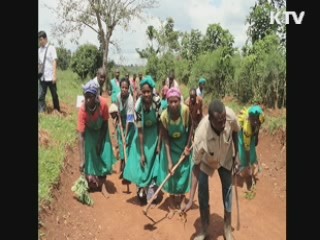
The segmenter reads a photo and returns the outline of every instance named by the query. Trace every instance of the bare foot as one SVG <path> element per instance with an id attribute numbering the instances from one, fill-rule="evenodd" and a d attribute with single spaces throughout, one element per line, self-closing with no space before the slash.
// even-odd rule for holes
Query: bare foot
<path id="1" fill-rule="evenodd" d="M 180 209 L 184 209 L 186 205 L 185 200 L 186 199 L 184 194 L 183 196 L 182 194 L 182 199 L 180 205 Z"/>
<path id="2" fill-rule="evenodd" d="M 173 219 L 171 218 L 174 216 L 175 212 L 175 210 L 169 207 L 169 213 L 167 214 L 167 218 L 169 219 Z"/>
<path id="3" fill-rule="evenodd" d="M 111 196 L 110 195 L 107 190 L 106 187 L 105 183 L 104 185 L 103 183 L 101 190 L 102 195 L 107 199 Z"/>
<path id="4" fill-rule="evenodd" d="M 153 209 L 158 205 L 153 201 L 150 206 L 151 209 Z"/>

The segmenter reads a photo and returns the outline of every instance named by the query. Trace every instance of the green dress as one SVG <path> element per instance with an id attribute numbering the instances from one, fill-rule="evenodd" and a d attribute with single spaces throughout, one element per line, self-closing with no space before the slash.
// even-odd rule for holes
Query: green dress
<path id="1" fill-rule="evenodd" d="M 167 129 L 169 137 L 173 166 L 178 162 L 187 144 L 189 133 L 188 124 L 183 124 L 183 110 L 181 107 L 180 113 L 180 117 L 175 123 L 171 120 L 169 115 L 168 129 Z M 166 192 L 170 194 L 184 194 L 190 192 L 191 176 L 191 153 L 180 165 L 176 170 L 173 176 L 164 184 L 163 189 Z M 168 163 L 166 149 L 163 141 L 161 149 L 159 167 L 157 178 L 157 183 L 158 187 L 161 184 L 168 174 Z M 164 114 L 169 114 L 168 109 L 161 113 Z M 185 105 L 184 111 L 187 110 Z"/>
<path id="2" fill-rule="evenodd" d="M 241 168 L 246 167 L 248 167 L 248 163 L 246 157 L 244 139 L 244 132 L 242 128 L 238 134 L 238 151 Z M 256 142 L 256 138 L 255 136 L 251 136 L 250 147 L 250 151 L 249 149 L 250 155 L 250 163 L 251 165 L 259 163 L 257 158 L 255 142 Z"/>
<path id="3" fill-rule="evenodd" d="M 167 100 L 166 99 L 162 99 L 161 102 L 161 106 L 162 110 L 165 110 L 167 108 L 168 104 Z"/>
<path id="4" fill-rule="evenodd" d="M 103 150 L 101 156 L 98 156 L 96 152 L 96 147 L 98 142 L 99 134 L 102 126 L 103 120 L 102 116 L 99 116 L 97 121 L 89 121 L 86 127 L 85 132 L 85 175 L 101 176 L 102 177 L 111 174 L 113 170 L 113 166 L 116 161 L 113 151 L 110 139 L 109 128 L 106 133 L 106 138 L 104 143 Z"/>
<path id="5" fill-rule="evenodd" d="M 248 167 L 248 163 L 246 157 L 246 150 L 249 151 L 250 157 L 250 164 L 253 165 L 258 163 L 258 160 L 256 150 L 256 140 L 257 140 L 249 120 L 249 112 L 252 107 L 241 109 L 238 119 L 241 129 L 239 133 L 238 134 L 238 147 L 239 155 L 240 167 L 240 171 L 244 169 L 246 167 Z M 264 117 L 262 113 L 259 117 L 261 124 L 264 122 Z"/>
<path id="6" fill-rule="evenodd" d="M 140 188 L 149 186 L 155 178 L 157 173 L 159 159 L 156 152 L 158 143 L 159 135 L 159 121 L 157 115 L 156 109 L 152 108 L 149 112 L 142 110 L 142 124 L 144 140 L 144 148 L 145 158 L 146 162 L 144 167 L 141 167 L 140 162 L 141 155 L 140 148 L 140 142 L 138 128 L 135 132 L 131 146 L 130 150 L 127 164 L 124 171 L 124 178 L 136 184 Z"/>
<path id="7" fill-rule="evenodd" d="M 123 144 L 120 127 L 118 125 L 117 130 L 117 135 L 119 147 L 120 160 L 124 160 L 125 156 L 124 155 L 124 151 Z M 125 137 L 125 130 L 127 118 L 127 111 L 128 110 L 124 109 L 120 112 L 121 119 L 121 123 L 123 127 L 123 133 Z M 127 135 L 127 140 L 126 138 L 127 143 L 130 143 L 132 142 L 135 131 L 135 127 L 133 123 L 129 123 L 130 127 L 129 131 Z M 126 147 L 127 158 L 131 147 L 131 144 L 128 144 L 127 149 Z"/>
<path id="8" fill-rule="evenodd" d="M 117 96 L 119 92 L 120 94 L 121 90 L 121 89 L 116 79 L 115 78 L 111 80 L 111 85 L 112 89 L 111 100 L 112 103 L 116 103 L 117 101 Z"/>

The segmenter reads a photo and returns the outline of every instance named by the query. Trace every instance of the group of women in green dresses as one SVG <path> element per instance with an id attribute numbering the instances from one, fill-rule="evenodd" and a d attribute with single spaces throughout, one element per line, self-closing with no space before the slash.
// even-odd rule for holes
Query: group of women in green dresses
<path id="1" fill-rule="evenodd" d="M 113 86 L 112 97 L 112 103 L 116 105 L 119 113 L 115 116 L 121 118 L 117 127 L 117 137 L 119 145 L 121 166 L 121 171 L 123 179 L 136 185 L 138 190 L 138 197 L 142 200 L 147 200 L 148 191 L 154 190 L 154 186 L 159 186 L 168 174 L 170 174 L 173 166 L 178 162 L 188 143 L 190 136 L 190 129 L 191 125 L 188 107 L 181 102 L 181 92 L 176 86 L 166 90 L 167 106 L 162 110 L 163 102 L 159 96 L 154 93 L 155 83 L 151 76 L 147 75 L 140 82 L 140 97 L 134 102 L 129 90 L 130 82 L 124 78 L 117 83 L 113 82 Z M 105 180 L 106 176 L 111 174 L 115 159 L 110 139 L 109 131 L 106 124 L 109 118 L 108 108 L 103 97 L 97 97 L 94 91 L 88 92 L 89 86 L 84 87 L 85 102 L 79 112 L 78 127 L 82 141 L 80 146 L 83 151 L 83 169 L 89 182 L 94 175 L 97 179 Z M 162 190 L 171 196 L 184 196 L 190 189 L 190 180 L 191 160 L 189 154 L 164 186 Z M 100 144 L 104 150 L 98 153 L 96 146 Z M 88 95 L 94 99 L 89 108 Z M 159 143 L 160 134 L 162 139 L 161 144 Z M 101 113 L 101 105 L 105 110 Z M 103 168 L 106 164 L 109 168 Z M 101 132 L 104 126 L 104 133 Z M 98 139 L 101 143 L 97 143 Z"/>
<path id="2" fill-rule="evenodd" d="M 121 178 L 129 183 L 137 185 L 139 200 L 145 201 L 153 195 L 147 192 L 154 190 L 154 186 L 160 186 L 168 174 L 172 175 L 161 190 L 169 195 L 169 208 L 179 208 L 184 202 L 184 195 L 190 191 L 192 162 L 191 155 L 187 150 L 192 137 L 191 120 L 189 109 L 181 100 L 181 93 L 178 87 L 165 88 L 162 92 L 166 99 L 162 99 L 154 93 L 155 83 L 151 76 L 147 75 L 140 82 L 140 97 L 134 102 L 130 90 L 130 82 L 125 77 L 118 82 L 112 81 L 112 103 L 116 105 L 118 113 L 114 115 L 119 118 L 117 126 L 117 139 L 119 144 L 121 167 Z M 105 98 L 97 95 L 97 89 L 89 82 L 84 88 L 85 101 L 79 111 L 78 124 L 78 129 L 80 136 L 80 170 L 84 171 L 90 186 L 102 187 L 107 175 L 111 174 L 113 166 L 116 161 L 110 139 L 108 126 L 109 112 Z M 174 172 L 170 171 L 179 160 L 183 153 L 185 155 L 185 159 Z"/>

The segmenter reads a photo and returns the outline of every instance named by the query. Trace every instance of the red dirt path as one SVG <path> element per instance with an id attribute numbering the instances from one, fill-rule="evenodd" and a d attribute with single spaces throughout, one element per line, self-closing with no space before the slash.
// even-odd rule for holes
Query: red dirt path
<path id="1" fill-rule="evenodd" d="M 52 204 L 44 208 L 40 216 L 43 226 L 40 230 L 43 234 L 41 240 L 60 240 L 64 239 L 75 240 L 137 240 L 188 240 L 193 238 L 199 229 L 200 218 L 197 197 L 193 208 L 187 213 L 187 222 L 184 224 L 177 214 L 171 219 L 166 218 L 162 219 L 167 213 L 166 194 L 160 203 L 153 208 L 149 209 L 148 215 L 156 220 L 162 220 L 152 226 L 152 221 L 142 214 L 143 206 L 140 205 L 136 195 L 136 188 L 132 183 L 130 187 L 131 193 L 125 193 L 126 188 L 118 178 L 119 163 L 115 165 L 115 172 L 108 179 L 108 186 L 109 198 L 105 198 L 100 192 L 91 193 L 94 203 L 93 207 L 86 206 L 74 199 L 71 187 L 79 176 L 78 168 L 79 160 L 78 148 L 68 149 L 68 154 L 58 189 L 54 189 L 54 200 Z M 286 240 L 286 151 L 282 144 L 281 134 L 271 136 L 261 131 L 258 148 L 258 154 L 263 171 L 257 176 L 256 195 L 252 200 L 245 199 L 246 185 L 238 187 L 240 210 L 240 231 L 236 230 L 237 215 L 235 198 L 234 194 L 232 221 L 234 240 Z M 223 211 L 221 187 L 219 176 L 216 172 L 210 180 L 210 207 L 211 211 L 210 222 L 210 235 L 208 239 L 223 240 Z"/>

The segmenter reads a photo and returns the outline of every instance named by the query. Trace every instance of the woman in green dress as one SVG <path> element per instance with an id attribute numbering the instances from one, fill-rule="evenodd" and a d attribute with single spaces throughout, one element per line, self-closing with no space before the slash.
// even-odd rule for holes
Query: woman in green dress
<path id="1" fill-rule="evenodd" d="M 190 191 L 191 169 L 191 163 L 190 152 L 188 149 L 188 145 L 190 142 L 191 134 L 191 121 L 188 107 L 183 103 L 181 103 L 181 93 L 179 89 L 175 87 L 171 87 L 167 92 L 168 107 L 161 113 L 161 135 L 163 142 L 161 149 L 160 156 L 159 170 L 157 177 L 157 185 L 160 185 L 168 174 L 168 173 L 172 174 L 171 178 L 164 184 L 163 191 L 169 193 L 169 210 L 174 210 L 174 208 L 179 208 L 184 202 L 185 194 Z M 176 172 L 171 172 L 172 167 L 178 162 L 183 152 L 187 155 L 185 159 L 175 171 Z"/>
<path id="2" fill-rule="evenodd" d="M 241 129 L 238 135 L 238 146 L 240 166 L 239 167 L 239 175 L 245 177 L 246 183 L 249 190 L 255 185 L 255 177 L 254 170 L 258 164 L 258 160 L 257 156 L 256 149 L 258 142 L 259 131 L 262 123 L 265 121 L 264 114 L 260 106 L 256 105 L 243 109 L 240 113 L 238 117 L 239 122 L 241 127 Z"/>
<path id="3" fill-rule="evenodd" d="M 97 87 L 90 80 L 84 87 L 84 94 L 85 100 L 82 106 L 80 107 L 78 115 L 78 124 L 77 129 L 79 133 L 80 164 L 80 171 L 85 173 L 90 189 L 91 190 L 98 190 L 105 194 L 107 194 L 105 187 L 103 189 L 103 185 L 106 181 L 106 176 L 111 174 L 113 170 L 113 166 L 116 161 L 114 156 L 109 133 L 108 125 L 109 113 L 106 99 L 99 96 Z"/>
<path id="4" fill-rule="evenodd" d="M 116 103 L 119 110 L 120 120 L 117 129 L 117 134 L 119 146 L 120 158 L 120 174 L 119 178 L 122 179 L 123 177 L 123 172 L 125 167 L 125 163 L 124 144 L 125 144 L 126 148 L 126 156 L 128 156 L 130 151 L 131 144 L 135 130 L 134 119 L 134 109 L 133 98 L 129 91 L 130 83 L 128 79 L 122 78 L 120 81 L 121 92 L 118 93 Z M 128 184 L 131 182 L 128 182 L 123 179 L 122 184 Z M 122 134 L 124 135 L 125 143 L 123 143 Z"/>
<path id="5" fill-rule="evenodd" d="M 145 76 L 143 80 L 140 83 L 140 87 L 142 94 L 137 100 L 135 108 L 136 118 L 136 126 L 138 131 L 135 131 L 129 154 L 127 165 L 124 172 L 124 178 L 136 184 L 138 188 L 138 197 L 143 203 L 145 200 L 149 187 L 153 187 L 157 173 L 158 161 L 157 149 L 159 134 L 159 126 L 161 107 L 160 97 L 152 93 L 155 87 L 155 83 L 151 76 Z"/>

